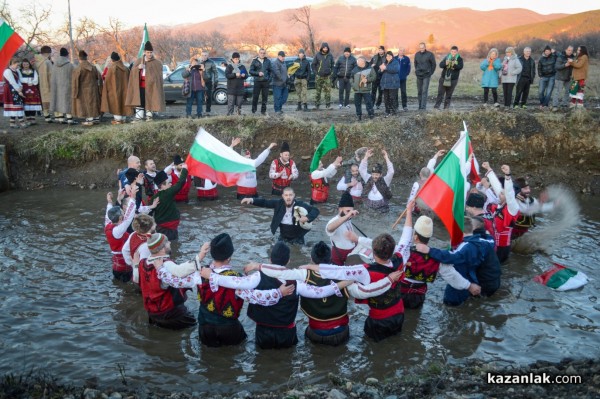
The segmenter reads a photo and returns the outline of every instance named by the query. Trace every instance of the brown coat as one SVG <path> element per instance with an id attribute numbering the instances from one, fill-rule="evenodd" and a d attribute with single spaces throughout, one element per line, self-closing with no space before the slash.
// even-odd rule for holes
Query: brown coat
<path id="1" fill-rule="evenodd" d="M 587 79 L 588 73 L 589 61 L 587 55 L 583 55 L 579 57 L 571 64 L 573 68 L 572 75 L 573 80 L 578 81 Z"/>
<path id="2" fill-rule="evenodd" d="M 145 62 L 146 73 L 145 80 L 145 109 L 154 112 L 160 111 L 164 112 L 166 110 L 163 86 L 162 62 L 154 58 L 149 61 Z M 133 109 L 141 106 L 139 84 L 141 71 L 138 66 L 143 62 L 144 57 L 137 59 L 131 69 L 125 105 Z"/>
<path id="3" fill-rule="evenodd" d="M 57 57 L 52 69 L 51 78 L 51 93 L 50 110 L 56 112 L 70 114 L 72 113 L 72 82 L 73 66 L 66 57 L 59 56 Z"/>
<path id="4" fill-rule="evenodd" d="M 115 115 L 124 116 L 130 114 L 131 109 L 126 107 L 125 104 L 128 86 L 129 73 L 131 72 L 129 70 L 120 59 L 119 61 L 114 62 L 108 67 L 102 92 L 101 111 Z"/>
<path id="5" fill-rule="evenodd" d="M 82 118 L 88 118 L 99 117 L 100 113 L 100 97 L 102 81 L 101 76 L 96 67 L 86 60 L 81 60 L 79 65 L 74 69 L 72 79 L 73 115 Z"/>
<path id="6" fill-rule="evenodd" d="M 50 103 L 51 99 L 51 73 L 53 64 L 51 60 L 39 54 L 35 56 L 35 64 L 37 68 L 39 79 L 39 86 L 41 98 L 43 103 Z"/>

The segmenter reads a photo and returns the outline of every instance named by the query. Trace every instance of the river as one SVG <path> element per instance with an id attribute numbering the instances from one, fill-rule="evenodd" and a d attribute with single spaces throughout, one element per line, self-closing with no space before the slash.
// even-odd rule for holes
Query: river
<path id="1" fill-rule="evenodd" d="M 171 331 L 149 326 L 140 295 L 132 284 L 125 285 L 112 281 L 109 249 L 103 234 L 105 192 L 62 189 L 40 191 L 17 191 L 0 194 L 0 282 L 2 286 L 0 293 L 0 373 L 25 372 L 33 368 L 50 372 L 63 381 L 82 384 L 84 380 L 104 385 L 119 384 L 126 379 L 129 388 L 234 393 L 242 390 L 257 391 L 293 388 L 326 381 L 329 371 L 352 380 L 374 376 L 382 379 L 402 374 L 404 366 L 434 362 L 459 362 L 470 357 L 504 365 L 513 363 L 526 364 L 535 360 L 556 361 L 566 357 L 585 358 L 599 356 L 600 305 L 597 299 L 600 281 L 594 278 L 582 289 L 569 292 L 555 292 L 531 280 L 555 261 L 585 272 L 591 278 L 600 260 L 599 242 L 600 214 L 596 197 L 581 197 L 581 223 L 565 232 L 554 254 L 514 255 L 503 268 L 502 289 L 492 298 L 470 300 L 458 309 L 441 305 L 444 283 L 440 278 L 431 285 L 424 307 L 418 311 L 407 310 L 402 334 L 377 344 L 365 338 L 362 330 L 367 306 L 351 304 L 351 338 L 348 344 L 337 348 L 317 347 L 303 339 L 306 317 L 300 311 L 297 318 L 299 342 L 294 349 L 263 351 L 255 348 L 253 322 L 243 313 L 241 320 L 249 336 L 246 343 L 236 347 L 206 348 L 199 344 L 197 328 L 180 331 Z M 219 202 L 181 204 L 180 243 L 174 245 L 173 257 L 177 262 L 191 259 L 203 243 L 221 232 L 230 232 L 236 249 L 232 263 L 239 269 L 249 260 L 266 260 L 273 238 L 268 228 L 272 211 L 238 204 L 233 189 L 221 189 Z M 371 237 L 389 228 L 404 205 L 405 189 L 388 215 L 364 212 L 355 219 L 356 225 Z M 306 238 L 309 244 L 325 238 L 324 227 L 336 210 L 336 204 L 320 205 L 321 215 Z M 292 264 L 299 265 L 309 260 L 310 246 L 292 249 Z M 197 315 L 198 303 L 193 293 L 186 304 Z M 436 223 L 436 237 L 445 238 L 441 224 Z M 260 189 L 264 193 L 269 190 L 263 180 Z M 447 245 L 434 239 L 432 245 Z"/>

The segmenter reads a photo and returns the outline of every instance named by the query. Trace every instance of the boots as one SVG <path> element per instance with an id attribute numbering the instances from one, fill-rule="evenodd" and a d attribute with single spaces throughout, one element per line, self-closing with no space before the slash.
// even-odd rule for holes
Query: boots
<path id="1" fill-rule="evenodd" d="M 302 107 L 302 106 L 301 102 L 298 102 L 296 111 L 301 111 Z"/>
<path id="2" fill-rule="evenodd" d="M 307 104 L 308 103 L 304 103 L 303 106 L 303 111 L 306 112 L 308 111 Z"/>

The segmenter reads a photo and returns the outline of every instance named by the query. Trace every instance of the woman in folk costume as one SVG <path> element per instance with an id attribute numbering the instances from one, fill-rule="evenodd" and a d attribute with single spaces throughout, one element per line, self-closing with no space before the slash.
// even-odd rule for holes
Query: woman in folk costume
<path id="1" fill-rule="evenodd" d="M 577 56 L 575 60 L 571 59 L 568 60 L 568 64 L 573 67 L 572 78 L 569 94 L 571 99 L 570 107 L 583 107 L 584 91 L 585 88 L 589 65 L 589 58 L 586 46 L 579 46 L 577 49 Z"/>
<path id="2" fill-rule="evenodd" d="M 136 60 L 131 68 L 127 91 L 126 102 L 126 106 L 135 109 L 135 117 L 134 122 L 138 122 L 143 121 L 145 116 L 146 121 L 151 121 L 157 112 L 163 112 L 166 110 L 163 87 L 163 83 L 162 62 L 155 58 L 153 54 L 153 47 L 151 42 L 147 41 L 144 46 L 144 55 Z"/>
<path id="3" fill-rule="evenodd" d="M 126 122 L 126 116 L 130 113 L 125 105 L 126 101 L 127 89 L 129 77 L 129 71 L 122 61 L 120 56 L 117 52 L 112 52 L 110 57 L 111 61 L 106 70 L 106 74 L 104 75 L 105 81 L 103 86 L 101 104 L 101 112 L 105 113 L 109 113 L 113 115 L 113 119 L 112 124 L 121 124 Z"/>
<path id="4" fill-rule="evenodd" d="M 88 55 L 84 50 L 80 50 L 78 56 L 80 62 L 73 72 L 72 88 L 73 100 L 73 115 L 79 117 L 86 118 L 82 125 L 87 126 L 91 126 L 100 122 L 100 96 L 102 84 L 102 80 L 101 75 L 95 66 L 90 63 L 87 59 Z"/>
<path id="5" fill-rule="evenodd" d="M 16 58 L 12 58 L 8 68 L 3 72 L 4 86 L 4 116 L 10 118 L 10 128 L 25 128 L 29 126 L 24 119 L 24 100 L 23 87 L 19 79 L 18 66 L 19 68 L 19 60 Z"/>
<path id="6" fill-rule="evenodd" d="M 37 112 L 42 112 L 42 106 L 40 92 L 38 84 L 39 82 L 38 73 L 31 66 L 29 59 L 24 59 L 21 63 L 21 69 L 18 71 L 19 75 L 19 79 L 23 87 L 24 101 L 24 110 L 28 125 L 36 125 L 35 118 Z"/>

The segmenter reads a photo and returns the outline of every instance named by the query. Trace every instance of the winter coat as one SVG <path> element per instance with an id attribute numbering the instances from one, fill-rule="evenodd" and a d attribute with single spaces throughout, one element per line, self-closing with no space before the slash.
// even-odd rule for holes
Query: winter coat
<path id="1" fill-rule="evenodd" d="M 555 69 L 556 71 L 555 79 L 562 81 L 570 81 L 572 72 L 572 66 L 566 66 L 568 58 L 564 52 L 558 52 L 556 55 Z"/>
<path id="2" fill-rule="evenodd" d="M 310 64 L 306 58 L 301 59 L 297 58 L 294 62 L 294 63 L 298 63 L 300 66 L 296 71 L 293 76 L 298 79 L 308 79 L 310 75 Z"/>
<path id="3" fill-rule="evenodd" d="M 323 43 L 318 53 L 314 57 L 311 65 L 314 72 L 317 76 L 326 77 L 330 76 L 332 74 L 334 67 L 334 62 L 333 57 L 330 53 L 329 47 L 327 43 Z M 323 48 L 327 47 L 328 51 L 325 53 L 323 53 Z"/>
<path id="4" fill-rule="evenodd" d="M 383 64 L 384 63 L 386 59 L 385 54 L 381 57 L 377 52 L 372 58 L 370 62 L 370 66 L 373 67 L 376 72 L 378 81 L 380 79 L 382 74 L 379 68 L 381 64 Z"/>
<path id="5" fill-rule="evenodd" d="M 540 78 L 545 77 L 550 77 L 555 76 L 556 70 L 555 71 L 556 56 L 551 53 L 548 57 L 544 54 L 541 56 L 538 62 L 538 74 Z"/>
<path id="6" fill-rule="evenodd" d="M 254 81 L 267 81 L 271 80 L 273 71 L 273 64 L 269 58 L 265 58 L 261 63 L 258 57 L 257 57 L 252 60 L 249 71 L 250 75 L 254 77 Z M 263 72 L 263 76 L 259 76 L 259 72 Z"/>
<path id="7" fill-rule="evenodd" d="M 508 60 L 505 56 L 505 61 L 503 61 L 503 66 L 506 61 L 508 64 L 508 68 L 507 75 L 502 75 L 502 68 L 500 73 L 501 79 L 501 83 L 516 83 L 518 76 L 522 70 L 522 66 L 516 55 L 513 54 Z"/>
<path id="8" fill-rule="evenodd" d="M 488 69 L 489 65 L 489 59 L 483 60 L 480 64 L 480 68 L 483 72 L 481 83 L 481 87 L 493 88 L 497 88 L 499 84 L 499 72 L 502 67 L 502 63 L 500 59 L 496 58 L 492 64 L 494 69 Z"/>
<path id="9" fill-rule="evenodd" d="M 416 77 L 423 78 L 431 77 L 434 73 L 436 68 L 436 64 L 435 57 L 432 52 L 426 50 L 422 54 L 419 50 L 414 57 L 414 63 Z"/>
<path id="10" fill-rule="evenodd" d="M 203 77 L 206 84 L 212 83 L 215 89 L 216 89 L 218 82 L 218 73 L 216 64 L 212 60 L 206 59 L 208 60 L 199 62 L 204 66 L 204 72 Z"/>
<path id="11" fill-rule="evenodd" d="M 442 74 L 442 78 L 445 79 L 450 75 L 450 80 L 458 80 L 460 74 L 460 70 L 462 70 L 463 66 L 463 60 L 461 56 L 457 54 L 455 62 L 456 61 L 454 65 L 450 66 L 451 55 L 450 54 L 441 61 L 439 65 L 443 70 Z"/>
<path id="12" fill-rule="evenodd" d="M 530 84 L 532 84 L 536 76 L 535 63 L 534 59 L 530 56 L 526 61 L 524 55 L 519 56 L 519 60 L 522 66 L 522 70 L 519 75 L 518 80 L 522 78 L 530 78 Z"/>
<path id="13" fill-rule="evenodd" d="M 377 74 L 374 67 L 368 66 L 361 68 L 356 65 L 351 74 L 353 92 L 360 93 L 371 93 L 373 82 L 377 81 Z M 366 75 L 366 85 L 360 87 L 361 77 Z"/>
<path id="14" fill-rule="evenodd" d="M 73 102 L 72 115 L 82 118 L 91 118 L 100 116 L 100 94 L 102 90 L 102 78 L 96 67 L 86 60 L 80 60 L 80 64 L 74 69 L 72 76 L 72 90 Z"/>
<path id="15" fill-rule="evenodd" d="M 68 58 L 59 56 L 53 66 L 51 74 L 51 93 L 50 110 L 54 112 L 69 114 L 71 114 L 72 106 L 72 75 L 74 67 L 70 62 Z"/>
<path id="16" fill-rule="evenodd" d="M 227 95 L 243 96 L 245 92 L 244 87 L 244 83 L 248 75 L 248 73 L 244 65 L 237 63 L 234 68 L 234 64 L 229 63 L 226 68 L 225 73 L 227 80 Z M 235 67 L 239 68 L 239 74 L 245 74 L 245 76 L 237 77 Z"/>
<path id="17" fill-rule="evenodd" d="M 335 64 L 334 69 L 335 76 L 338 78 L 350 78 L 352 74 L 352 70 L 356 67 L 357 63 L 356 59 L 352 54 L 347 58 L 343 55 L 338 58 Z"/>
<path id="18" fill-rule="evenodd" d="M 273 76 L 273 85 L 278 87 L 282 87 L 286 86 L 288 79 L 287 65 L 286 65 L 285 61 L 281 62 L 278 58 L 273 64 L 272 68 Z"/>
<path id="19" fill-rule="evenodd" d="M 166 109 L 164 94 L 163 83 L 162 62 L 153 57 L 150 61 L 145 62 L 145 109 L 150 111 L 157 112 L 157 111 L 164 112 Z M 136 60 L 132 66 L 129 78 L 126 100 L 126 106 L 132 108 L 141 107 L 140 92 L 140 76 L 142 72 L 138 66 L 144 62 L 144 56 Z"/>
<path id="20" fill-rule="evenodd" d="M 573 68 L 572 77 L 575 81 L 583 80 L 587 79 L 588 74 L 589 60 L 587 55 L 583 55 L 578 57 L 572 64 Z"/>
<path id="21" fill-rule="evenodd" d="M 403 56 L 401 60 L 399 57 L 395 57 L 398 62 L 399 62 L 400 68 L 398 73 L 400 81 L 405 80 L 407 79 L 410 73 L 411 69 L 411 62 L 409 57 L 405 56 Z"/>
<path id="22" fill-rule="evenodd" d="M 113 61 L 109 67 L 108 67 L 102 92 L 101 105 L 101 111 L 109 114 L 124 116 L 129 114 L 131 110 L 125 106 L 127 91 L 130 70 L 123 64 L 121 60 L 118 61 Z"/>
<path id="23" fill-rule="evenodd" d="M 389 89 L 400 89 L 400 79 L 398 73 L 400 69 L 400 65 L 394 57 L 391 62 L 387 64 L 386 68 L 383 72 L 380 82 L 380 86 L 382 90 Z"/>
<path id="24" fill-rule="evenodd" d="M 35 64 L 37 68 L 39 79 L 39 86 L 42 102 L 46 103 L 50 103 L 51 97 L 51 75 L 53 64 L 51 60 L 39 54 L 35 56 Z"/>
<path id="25" fill-rule="evenodd" d="M 193 91 L 205 91 L 205 83 L 203 83 L 203 79 L 200 72 L 200 65 L 195 65 L 197 66 L 192 67 L 188 70 L 187 68 L 183 70 L 182 74 L 182 78 L 189 80 L 190 86 L 190 93 L 186 97 L 191 97 Z"/>

